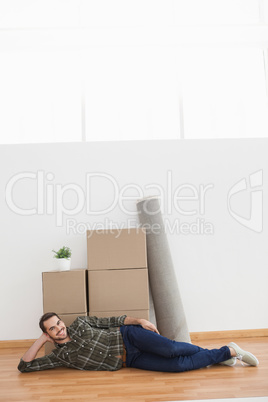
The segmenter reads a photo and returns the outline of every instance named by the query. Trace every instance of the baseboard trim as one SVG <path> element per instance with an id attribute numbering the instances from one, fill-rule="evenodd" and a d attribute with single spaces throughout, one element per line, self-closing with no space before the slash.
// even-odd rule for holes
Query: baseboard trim
<path id="1" fill-rule="evenodd" d="M 36 339 L 29 339 L 25 340 L 4 340 L 0 341 L 0 349 L 17 348 L 28 348 L 34 343 Z"/>
<path id="2" fill-rule="evenodd" d="M 268 328 L 263 328 L 265 329 L 259 329 L 237 330 L 216 331 L 202 332 L 192 332 L 190 333 L 191 341 L 194 343 L 198 343 L 198 341 L 217 339 L 232 339 L 241 338 L 264 337 L 268 337 Z"/>
<path id="3" fill-rule="evenodd" d="M 198 344 L 198 341 L 210 340 L 214 339 L 231 339 L 233 340 L 239 338 L 265 337 L 268 337 L 268 328 L 263 329 L 237 330 L 218 331 L 200 332 L 190 332 L 191 341 Z M 27 349 L 34 343 L 35 339 L 28 339 L 26 340 L 8 340 L 0 341 L 0 349 L 15 348 L 23 348 Z"/>

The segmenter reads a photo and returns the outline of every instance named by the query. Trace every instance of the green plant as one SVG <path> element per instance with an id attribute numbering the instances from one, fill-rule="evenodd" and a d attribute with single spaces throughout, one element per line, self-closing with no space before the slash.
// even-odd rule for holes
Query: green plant
<path id="1" fill-rule="evenodd" d="M 51 251 L 55 253 L 54 258 L 60 259 L 63 258 L 68 259 L 70 258 L 72 253 L 69 247 L 66 247 L 64 246 L 56 252 L 57 251 L 53 250 Z"/>

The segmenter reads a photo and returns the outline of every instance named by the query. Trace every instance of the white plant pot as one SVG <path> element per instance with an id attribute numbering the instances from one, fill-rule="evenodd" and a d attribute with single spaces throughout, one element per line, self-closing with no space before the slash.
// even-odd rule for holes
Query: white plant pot
<path id="1" fill-rule="evenodd" d="M 59 271 L 63 271 L 70 270 L 71 264 L 71 259 L 62 258 L 58 258 L 57 261 Z"/>

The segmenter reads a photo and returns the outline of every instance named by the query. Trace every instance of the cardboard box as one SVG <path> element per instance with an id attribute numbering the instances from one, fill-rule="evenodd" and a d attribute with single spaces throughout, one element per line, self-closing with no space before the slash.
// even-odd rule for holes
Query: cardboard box
<path id="1" fill-rule="evenodd" d="M 79 316 L 87 316 L 88 314 L 86 311 L 85 313 L 77 314 L 59 314 L 60 317 L 66 326 L 67 327 L 71 325 L 75 319 Z M 45 355 L 50 354 L 53 349 L 55 349 L 55 347 L 52 343 L 48 342 L 45 345 Z"/>
<path id="2" fill-rule="evenodd" d="M 114 269 L 137 268 L 147 268 L 146 236 L 146 231 L 142 228 L 127 228 L 129 229 L 109 230 L 99 230 L 87 231 L 87 266 L 88 270 L 103 270 Z"/>
<path id="3" fill-rule="evenodd" d="M 42 273 L 43 287 L 43 309 L 44 313 L 49 312 L 55 312 L 58 314 L 69 314 L 73 313 L 77 314 L 82 313 L 82 316 L 88 310 L 87 291 L 87 269 L 73 269 L 75 270 L 63 271 L 56 271 L 44 272 Z"/>
<path id="4" fill-rule="evenodd" d="M 91 312 L 90 311 L 89 316 L 95 316 L 100 318 L 103 317 L 111 317 L 115 316 L 115 317 L 123 315 L 125 315 L 136 318 L 140 318 L 144 319 L 149 320 L 149 310 L 131 310 L 133 311 L 118 310 L 118 311 L 98 312 Z"/>
<path id="5" fill-rule="evenodd" d="M 149 310 L 148 272 L 147 268 L 141 269 L 110 270 L 102 271 L 88 271 L 89 304 L 89 312 L 114 311 Z"/>

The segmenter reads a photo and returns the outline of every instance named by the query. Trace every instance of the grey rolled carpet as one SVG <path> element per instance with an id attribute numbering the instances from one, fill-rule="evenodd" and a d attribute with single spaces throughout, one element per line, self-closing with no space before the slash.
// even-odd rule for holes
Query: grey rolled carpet
<path id="1" fill-rule="evenodd" d="M 154 305 L 153 303 L 152 292 L 149 284 L 149 318 L 150 322 L 154 324 L 156 327 L 157 325 L 155 313 Z"/>
<path id="2" fill-rule="evenodd" d="M 140 222 L 146 230 L 147 250 L 148 266 L 149 278 L 157 325 L 160 334 L 173 340 L 185 342 L 191 342 L 183 306 L 174 269 L 161 211 L 159 201 L 157 197 L 150 197 L 138 201 L 137 206 Z"/>

